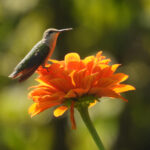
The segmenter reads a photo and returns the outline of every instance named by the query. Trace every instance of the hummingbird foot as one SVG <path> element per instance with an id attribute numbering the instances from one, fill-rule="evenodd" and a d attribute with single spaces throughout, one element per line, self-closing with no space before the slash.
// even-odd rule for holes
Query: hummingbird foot
<path id="1" fill-rule="evenodd" d="M 49 72 L 48 67 L 46 67 L 43 65 L 42 64 L 42 68 L 47 70 L 47 72 Z"/>

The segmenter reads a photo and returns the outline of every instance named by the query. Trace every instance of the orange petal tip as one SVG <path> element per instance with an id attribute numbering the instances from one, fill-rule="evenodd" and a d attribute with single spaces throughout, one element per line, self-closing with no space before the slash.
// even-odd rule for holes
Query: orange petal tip
<path id="1" fill-rule="evenodd" d="M 69 108 L 65 106 L 61 106 L 55 109 L 53 114 L 54 114 L 55 117 L 58 117 L 64 114 L 68 109 Z"/>
<path id="2" fill-rule="evenodd" d="M 70 53 L 65 56 L 65 60 L 66 64 L 71 61 L 80 61 L 80 56 L 76 53 Z"/>

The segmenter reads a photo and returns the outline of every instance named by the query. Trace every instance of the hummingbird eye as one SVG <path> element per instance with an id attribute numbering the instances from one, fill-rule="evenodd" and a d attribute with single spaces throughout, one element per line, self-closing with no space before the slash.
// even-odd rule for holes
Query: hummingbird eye
<path id="1" fill-rule="evenodd" d="M 43 37 L 49 37 L 51 34 L 57 32 L 54 30 L 50 30 L 48 31 L 49 30 L 45 31 Z"/>
<path id="2" fill-rule="evenodd" d="M 54 31 L 49 31 L 48 34 L 51 35 L 49 34 L 56 32 Z"/>
<path id="3" fill-rule="evenodd" d="M 49 31 L 48 34 L 50 34 L 54 31 Z"/>

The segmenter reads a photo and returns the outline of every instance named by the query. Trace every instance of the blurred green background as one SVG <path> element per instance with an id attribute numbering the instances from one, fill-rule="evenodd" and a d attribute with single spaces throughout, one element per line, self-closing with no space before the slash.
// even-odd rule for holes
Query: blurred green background
<path id="1" fill-rule="evenodd" d="M 53 118 L 52 109 L 46 111 L 31 119 L 27 112 L 28 108 L 33 101 L 27 99 L 28 87 L 38 84 L 33 80 L 36 76 L 36 73 L 28 80 L 20 84 L 16 81 L 12 81 L 7 77 L 19 61 L 23 58 L 36 42 L 40 40 L 45 29 L 52 27 L 59 28 L 73 27 L 74 30 L 60 35 L 57 44 L 55 51 L 52 58 L 63 59 L 64 55 L 69 52 L 78 52 L 82 58 L 95 53 L 102 49 L 104 54 L 112 59 L 112 63 L 121 63 L 122 65 L 117 71 L 124 72 L 130 76 L 127 82 L 135 86 L 137 90 L 123 95 L 130 101 L 127 103 L 117 99 L 113 100 L 106 98 L 92 108 L 90 110 L 91 117 L 107 150 L 146 150 L 150 149 L 150 89 L 150 1 L 148 0 L 0 0 L 0 62 L 1 66 L 0 75 L 0 150 L 90 150 L 96 150 L 97 148 L 81 119 L 78 113 L 74 113 L 77 125 L 77 130 L 72 130 L 70 125 L 69 118 L 67 113 L 63 116 L 59 118 Z"/>

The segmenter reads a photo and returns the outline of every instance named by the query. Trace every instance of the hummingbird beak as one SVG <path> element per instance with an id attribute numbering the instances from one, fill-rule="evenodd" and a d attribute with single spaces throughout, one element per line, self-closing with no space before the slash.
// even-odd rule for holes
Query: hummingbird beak
<path id="1" fill-rule="evenodd" d="M 61 29 L 57 31 L 60 32 L 61 32 L 73 30 L 73 28 L 64 28 L 66 29 Z"/>

